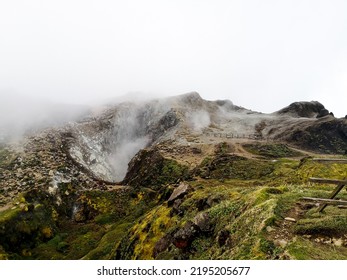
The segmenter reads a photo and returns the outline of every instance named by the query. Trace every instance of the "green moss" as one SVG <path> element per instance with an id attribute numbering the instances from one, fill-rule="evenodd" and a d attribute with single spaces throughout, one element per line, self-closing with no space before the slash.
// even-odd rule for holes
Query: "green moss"
<path id="1" fill-rule="evenodd" d="M 49 208 L 30 208 L 30 210 L 24 205 L 20 211 L 16 209 L 8 211 L 2 215 L 2 220 L 0 223 L 0 245 L 9 253 L 17 253 L 23 255 L 21 256 L 31 258 L 31 249 L 35 247 L 39 244 L 53 237 L 56 230 L 55 224 L 52 220 L 50 210 Z"/>
<path id="2" fill-rule="evenodd" d="M 222 142 L 218 144 L 217 144 L 215 148 L 215 153 L 221 155 L 229 153 L 233 151 L 233 147 L 229 144 L 226 142 Z"/>
<path id="3" fill-rule="evenodd" d="M 233 241 L 236 242 L 237 246 L 233 248 L 232 255 L 229 255 L 230 258 L 235 259 L 262 259 L 271 258 L 272 252 L 268 253 L 264 251 L 259 240 L 263 238 L 262 233 L 263 228 L 266 226 L 268 219 L 274 217 L 274 209 L 276 205 L 276 199 L 270 199 L 261 204 L 255 206 L 246 211 L 230 226 L 230 230 L 233 234 Z"/>
<path id="4" fill-rule="evenodd" d="M 327 178 L 336 179 L 342 179 L 347 178 L 347 165 L 345 164 L 327 164 L 314 161 L 307 159 L 308 160 L 304 160 L 300 166 L 297 171 L 297 176 L 305 181 L 306 181 L 311 177 Z"/>
<path id="5" fill-rule="evenodd" d="M 147 150 L 145 149 L 140 151 L 138 155 L 137 160 L 132 163 L 126 176 L 123 183 L 139 188 L 140 187 L 148 187 L 154 190 L 158 190 L 161 186 L 177 182 L 179 180 L 184 180 L 190 177 L 189 170 L 188 166 L 183 165 L 172 159 L 164 158 L 158 150 Z"/>
<path id="6" fill-rule="evenodd" d="M 152 210 L 143 217 L 130 231 L 130 237 L 127 238 L 129 243 L 133 245 L 128 248 L 129 252 L 122 252 L 128 254 L 130 253 L 133 259 L 153 259 L 153 253 L 154 247 L 161 237 L 163 237 L 167 230 L 176 224 L 176 218 L 170 217 L 170 211 L 171 209 L 163 205 Z"/>
<path id="7" fill-rule="evenodd" d="M 295 157 L 302 156 L 303 156 L 303 154 L 288 147 L 287 145 L 283 144 L 268 144 L 254 143 L 250 143 L 248 144 L 244 144 L 243 147 L 246 150 L 251 153 L 269 158 Z"/>
<path id="8" fill-rule="evenodd" d="M 242 213 L 242 207 L 244 206 L 244 202 L 236 200 L 236 201 L 227 200 L 211 208 L 208 212 L 210 217 L 219 221 L 224 217 L 228 217 L 229 220 L 235 219 L 237 217 Z"/>
<path id="9" fill-rule="evenodd" d="M 303 260 L 347 260 L 347 248 L 343 247 L 329 246 L 330 245 L 316 243 L 306 239 L 298 237 L 291 243 L 290 243 L 287 249 L 288 253 L 292 259 Z"/>
<path id="10" fill-rule="evenodd" d="M 79 259 L 83 257 L 96 247 L 105 233 L 105 229 L 101 227 L 95 225 L 90 224 L 82 227 L 80 232 L 70 232 L 70 236 L 65 240 L 69 245 L 68 255 L 66 255 L 66 259 Z"/>
<path id="11" fill-rule="evenodd" d="M 96 247 L 86 254 L 83 258 L 84 259 L 96 260 L 103 259 L 111 259 L 114 257 L 115 253 L 116 250 L 119 245 L 120 242 L 125 236 L 132 225 L 131 223 L 125 223 L 121 224 L 117 224 L 113 225 L 111 229 L 103 236 Z"/>
<path id="12" fill-rule="evenodd" d="M 189 174 L 189 170 L 188 167 L 180 164 L 176 161 L 169 159 L 164 159 L 164 164 L 162 168 L 160 173 L 158 174 L 157 181 L 156 179 L 157 184 L 168 184 L 176 182 L 179 178 L 183 179 L 187 178 Z"/>
<path id="13" fill-rule="evenodd" d="M 209 162 L 203 161 L 198 170 L 197 169 L 197 174 L 204 178 L 223 179 L 239 179 L 244 180 L 259 179 L 267 176 L 271 174 L 274 170 L 274 166 L 273 162 L 248 159 L 246 158 L 233 155 L 224 155 L 220 156 L 217 156 Z"/>
<path id="14" fill-rule="evenodd" d="M 322 234 L 326 235 L 335 234 L 342 234 L 347 232 L 347 216 L 342 213 L 337 216 L 324 216 L 316 218 L 301 219 L 295 227 L 295 232 L 299 234 Z"/>
<path id="15" fill-rule="evenodd" d="M 11 209 L 3 210 L 5 211 L 0 211 L 0 225 L 7 221 L 8 221 L 14 218 L 21 212 L 20 208 L 15 206 Z"/>
<path id="16" fill-rule="evenodd" d="M 329 245 L 316 244 L 311 240 L 301 239 L 300 234 L 334 235 L 341 236 L 347 232 L 346 210 L 330 206 L 325 209 L 324 213 L 318 213 L 316 207 L 303 211 L 301 220 L 289 226 L 288 230 L 295 236 L 292 240 L 290 235 L 287 246 L 282 249 L 274 240 L 273 233 L 268 232 L 267 226 L 271 226 L 272 230 L 280 230 L 281 223 L 288 212 L 305 203 L 300 200 L 303 196 L 320 197 L 328 197 L 335 186 L 308 183 L 307 178 L 312 177 L 342 178 L 347 176 L 346 165 L 336 164 L 321 164 L 308 158 L 301 161 L 293 159 L 261 160 L 244 158 L 228 154 L 227 147 L 222 143 L 213 157 L 205 158 L 197 170 L 193 181 L 189 182 L 193 189 L 180 201 L 179 214 L 165 203 L 172 191 L 173 185 L 179 180 L 190 178 L 189 168 L 170 159 L 166 159 L 155 152 L 156 160 L 151 162 L 151 153 L 148 154 L 148 161 L 140 161 L 136 172 L 132 174 L 135 184 L 128 188 L 123 188 L 118 191 L 84 191 L 79 194 L 75 191 L 78 185 L 70 183 L 60 185 L 61 193 L 68 191 L 70 195 L 64 196 L 64 204 L 59 207 L 54 205 L 45 193 L 33 192 L 15 199 L 20 207 L 0 212 L 0 258 L 65 259 L 172 259 L 274 259 L 287 254 L 289 258 L 304 259 L 346 259 L 346 248 Z M 169 238 L 188 221 L 192 221 L 202 211 L 208 214 L 212 226 L 210 231 L 197 233 L 188 250 L 177 249 L 169 239 L 168 248 L 154 256 L 153 251 L 161 237 Z M 82 224 L 71 220 L 71 206 L 80 203 L 88 213 L 87 218 Z M 275 147 L 266 147 L 263 156 L 270 157 L 284 156 L 285 148 L 281 146 Z M 230 234 L 224 244 L 219 244 L 218 239 L 222 231 Z M 341 192 L 338 198 L 347 199 L 347 192 Z"/>

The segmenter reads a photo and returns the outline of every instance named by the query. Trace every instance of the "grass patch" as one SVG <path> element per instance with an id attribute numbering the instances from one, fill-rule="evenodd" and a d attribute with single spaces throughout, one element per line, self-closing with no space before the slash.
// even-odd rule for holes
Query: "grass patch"
<path id="1" fill-rule="evenodd" d="M 310 217 L 312 218 L 302 219 L 300 220 L 295 227 L 295 233 L 300 234 L 320 234 L 327 235 L 338 234 L 342 234 L 347 232 L 347 217 L 344 213 L 340 213 L 340 215 L 333 216 L 325 215 L 321 217 L 316 218 Z"/>
<path id="2" fill-rule="evenodd" d="M 244 144 L 242 145 L 245 150 L 253 154 L 261 156 L 268 158 L 275 158 L 292 157 L 296 157 L 303 156 L 303 154 L 288 147 L 287 145 L 283 144 L 268 144 L 254 143 L 250 143 L 248 144 Z"/>
<path id="3" fill-rule="evenodd" d="M 343 247 L 330 246 L 323 244 L 315 243 L 301 237 L 297 237 L 288 247 L 287 250 L 289 254 L 292 259 L 301 260 L 347 260 L 347 248 Z"/>

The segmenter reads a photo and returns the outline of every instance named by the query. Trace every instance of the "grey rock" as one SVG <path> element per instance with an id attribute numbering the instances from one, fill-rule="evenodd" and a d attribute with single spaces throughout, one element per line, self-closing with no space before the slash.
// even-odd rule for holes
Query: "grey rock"
<path id="1" fill-rule="evenodd" d="M 182 198 L 189 192 L 191 188 L 188 184 L 184 183 L 181 183 L 173 192 L 169 198 L 168 201 L 168 205 L 170 205 L 171 206 L 176 199 Z"/>
<path id="2" fill-rule="evenodd" d="M 182 249 L 186 249 L 190 246 L 193 241 L 197 236 L 199 232 L 199 228 L 193 223 L 189 220 L 185 225 L 184 227 L 174 234 L 173 239 L 173 243 L 177 248 Z"/>
<path id="3" fill-rule="evenodd" d="M 230 240 L 230 232 L 227 230 L 222 230 L 218 233 L 217 237 L 217 241 L 220 247 L 221 247 L 227 244 L 228 240 Z"/>
<path id="4" fill-rule="evenodd" d="M 209 217 L 208 213 L 204 212 L 205 213 L 200 213 L 198 214 L 194 217 L 193 222 L 202 232 L 209 232 L 211 231 L 213 227 L 211 223 L 210 217 Z"/>

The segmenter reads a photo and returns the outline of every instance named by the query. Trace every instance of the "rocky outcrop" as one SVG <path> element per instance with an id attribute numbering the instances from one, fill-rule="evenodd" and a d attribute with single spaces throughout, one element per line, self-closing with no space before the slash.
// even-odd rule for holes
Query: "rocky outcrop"
<path id="1" fill-rule="evenodd" d="M 328 115 L 329 113 L 322 104 L 316 101 L 312 101 L 310 102 L 295 102 L 284 108 L 276 112 L 276 114 L 281 115 L 287 115 L 293 117 L 300 117 L 311 118 L 322 117 Z"/>
<path id="2" fill-rule="evenodd" d="M 130 161 L 128 171 L 123 181 L 123 184 L 130 185 L 134 187 L 146 186 L 157 190 L 163 185 L 177 182 L 184 179 L 188 178 L 189 174 L 188 167 L 180 164 L 173 160 L 164 158 L 157 149 L 149 149 L 151 150 L 143 149 Z"/>
<path id="3" fill-rule="evenodd" d="M 173 193 L 171 195 L 168 200 L 168 205 L 171 206 L 177 199 L 181 199 L 182 198 L 190 191 L 191 187 L 186 183 L 181 183 L 178 187 L 174 189 Z"/>
<path id="4" fill-rule="evenodd" d="M 234 255 L 251 229 L 255 235 L 263 224 L 274 219 L 271 207 L 282 201 L 276 198 L 284 192 L 297 191 L 289 185 L 283 190 L 269 191 L 260 188 L 264 185 L 286 186 L 286 182 L 301 184 L 303 174 L 307 175 L 311 169 L 302 164 L 293 164 L 306 152 L 296 153 L 290 149 L 293 145 L 304 150 L 323 153 L 347 154 L 347 119 L 335 119 L 319 102 L 296 102 L 274 114 L 256 113 L 234 105 L 229 101 L 205 101 L 196 92 L 163 100 L 150 101 L 143 104 L 123 103 L 111 107 L 99 114 L 62 127 L 47 130 L 25 139 L 24 144 L 0 147 L 0 258 L 20 256 L 31 259 L 30 251 L 37 252 L 37 258 L 145 258 L 168 258 L 211 257 L 205 251 L 217 244 L 209 253 L 218 258 L 243 257 L 242 253 Z M 254 256 L 271 256 L 261 233 L 256 239 L 248 239 Z M 277 158 L 294 157 L 283 162 Z M 335 168 L 331 171 L 339 170 L 338 177 L 345 172 Z M 257 219 L 266 212 L 267 218 Z M 242 217 L 249 210 L 249 216 Z M 243 234 L 238 234 L 239 229 L 243 230 Z"/>
<path id="5" fill-rule="evenodd" d="M 331 117 L 319 119 L 315 122 L 301 123 L 288 128 L 287 130 L 277 136 L 276 139 L 282 141 L 286 141 L 307 150 L 328 154 L 346 154 L 347 148 L 347 119 L 338 119 Z"/>

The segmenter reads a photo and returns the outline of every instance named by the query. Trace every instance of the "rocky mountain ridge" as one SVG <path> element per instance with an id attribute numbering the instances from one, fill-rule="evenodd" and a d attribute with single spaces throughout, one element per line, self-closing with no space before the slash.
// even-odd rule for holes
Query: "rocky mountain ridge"
<path id="1" fill-rule="evenodd" d="M 230 101 L 205 101 L 196 92 L 184 95 L 141 103 L 121 103 L 61 127 L 48 129 L 25 139 L 20 143 L 2 146 L 0 156 L 0 254 L 5 258 L 193 258 L 199 256 L 193 249 L 199 251 L 195 242 L 209 242 L 210 238 L 218 240 L 218 247 L 210 247 L 213 258 L 241 257 L 242 252 L 234 252 L 233 242 L 237 244 L 237 233 L 233 238 L 230 227 L 237 226 L 228 223 L 224 214 L 236 211 L 233 219 L 237 222 L 239 216 L 246 215 L 250 225 L 262 223 L 247 216 L 257 210 L 258 193 L 265 197 L 264 219 L 272 219 L 270 214 L 277 207 L 271 199 L 272 192 L 287 195 L 289 188 L 297 198 L 298 190 L 282 184 L 302 184 L 307 178 L 301 174 L 326 169 L 300 161 L 309 155 L 328 154 L 343 156 L 347 150 L 347 120 L 334 118 L 319 102 L 298 102 L 272 114 L 263 114 L 236 106 Z M 276 242 L 256 230 L 251 234 L 254 242 L 264 242 L 272 248 L 270 255 L 260 250 L 262 258 L 275 257 Z M 343 246 L 343 232 L 338 231 L 331 237 L 341 241 Z M 347 172 L 342 166 L 334 171 L 340 178 Z M 81 244 L 82 231 L 93 245 Z M 277 163 L 279 158 L 293 158 L 288 162 Z M 47 256 L 42 250 L 55 247 Z M 110 248 L 107 254 L 101 255 L 106 245 Z M 287 256 L 283 250 L 276 256 Z M 116 231 L 120 237 L 110 238 Z M 256 255 L 246 254 L 250 259 Z M 245 186 L 250 186 L 249 190 L 244 190 Z"/>

